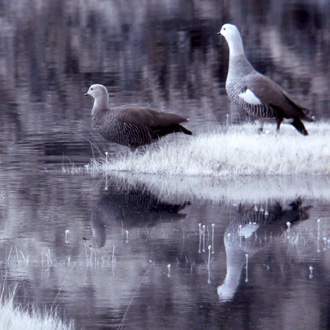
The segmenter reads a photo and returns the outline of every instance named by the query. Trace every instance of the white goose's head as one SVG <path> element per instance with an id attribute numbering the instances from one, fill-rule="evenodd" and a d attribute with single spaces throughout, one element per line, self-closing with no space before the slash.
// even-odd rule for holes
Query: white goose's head
<path id="1" fill-rule="evenodd" d="M 239 38 L 240 34 L 240 33 L 238 29 L 235 25 L 231 24 L 224 24 L 221 29 L 219 33 L 220 34 L 226 38 L 226 40 L 231 39 L 237 38 L 237 35 Z"/>
<path id="2" fill-rule="evenodd" d="M 231 24 L 224 24 L 221 29 L 219 33 L 220 34 L 225 38 L 228 44 L 230 50 L 230 54 L 233 55 L 237 55 L 244 54 L 243 44 L 242 39 L 240 33 L 238 29 L 235 25 Z"/>

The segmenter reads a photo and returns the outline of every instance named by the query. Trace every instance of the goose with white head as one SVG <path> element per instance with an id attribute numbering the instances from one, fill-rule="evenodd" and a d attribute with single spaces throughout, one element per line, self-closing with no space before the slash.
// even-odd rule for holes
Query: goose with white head
<path id="1" fill-rule="evenodd" d="M 105 139 L 111 142 L 126 146 L 134 150 L 141 146 L 147 145 L 171 133 L 183 133 L 189 135 L 193 133 L 180 124 L 189 120 L 176 114 L 161 112 L 146 108 L 133 106 L 117 107 L 112 108 L 109 104 L 109 94 L 105 86 L 98 84 L 92 84 L 85 95 L 89 95 L 94 98 L 94 102 L 91 113 L 92 117 L 92 128 L 99 132 Z"/>
<path id="2" fill-rule="evenodd" d="M 315 119 L 307 113 L 311 112 L 293 100 L 291 96 L 276 83 L 267 77 L 256 71 L 246 57 L 244 50 L 243 42 L 239 30 L 235 25 L 229 24 L 224 24 L 219 32 L 227 41 L 229 48 L 229 65 L 226 83 L 226 91 L 230 100 L 249 115 L 260 120 L 261 124 L 261 132 L 264 119 L 275 119 L 277 124 L 277 131 L 279 131 L 281 124 L 285 118 L 303 135 L 309 135 L 302 121 L 306 121 L 310 122 Z"/>

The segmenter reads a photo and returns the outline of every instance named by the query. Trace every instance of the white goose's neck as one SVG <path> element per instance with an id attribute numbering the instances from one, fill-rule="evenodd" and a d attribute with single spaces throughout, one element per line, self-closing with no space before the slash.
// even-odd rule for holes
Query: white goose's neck
<path id="1" fill-rule="evenodd" d="M 227 40 L 229 48 L 229 63 L 228 74 L 227 78 L 231 79 L 235 79 L 235 77 L 239 77 L 247 74 L 254 70 L 252 66 L 246 57 L 244 49 L 242 40 L 240 35 L 237 35 Z"/>
<path id="2" fill-rule="evenodd" d="M 227 39 L 228 45 L 229 47 L 230 57 L 237 56 L 243 56 L 245 55 L 244 51 L 243 42 L 241 37 L 238 33 L 237 35 Z"/>

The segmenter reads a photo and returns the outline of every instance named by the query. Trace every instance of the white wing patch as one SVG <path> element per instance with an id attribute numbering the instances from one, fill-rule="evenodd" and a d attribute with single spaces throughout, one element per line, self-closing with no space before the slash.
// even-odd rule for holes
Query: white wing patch
<path id="1" fill-rule="evenodd" d="M 253 234 L 259 227 L 259 225 L 255 223 L 250 223 L 252 224 L 247 224 L 242 227 L 239 232 L 239 236 L 244 237 L 246 239 L 250 238 Z"/>
<path id="2" fill-rule="evenodd" d="M 261 105 L 262 103 L 260 99 L 249 89 L 245 89 L 247 90 L 239 94 L 239 97 L 245 101 L 247 103 L 253 105 Z"/>

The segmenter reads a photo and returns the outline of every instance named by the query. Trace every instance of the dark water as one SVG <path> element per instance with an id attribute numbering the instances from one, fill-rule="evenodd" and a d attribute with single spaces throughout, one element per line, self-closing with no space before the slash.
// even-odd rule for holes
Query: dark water
<path id="1" fill-rule="evenodd" d="M 150 104 L 162 110 L 170 110 L 190 117 L 190 128 L 199 133 L 224 122 L 231 110 L 223 91 L 228 59 L 226 44 L 216 34 L 225 21 L 238 24 L 243 34 L 247 54 L 255 66 L 285 87 L 322 120 L 329 119 L 330 62 L 329 1 L 185 1 L 0 1 L 0 124 L 0 272 L 6 291 L 18 285 L 16 301 L 24 305 L 57 307 L 62 317 L 75 320 L 77 328 L 90 329 L 120 328 L 137 329 L 328 329 L 330 236 L 328 178 L 267 179 L 257 178 L 248 183 L 237 180 L 232 184 L 195 178 L 193 183 L 182 178 L 107 178 L 60 174 L 62 166 L 86 164 L 93 154 L 90 140 L 102 144 L 90 131 L 89 114 L 92 101 L 82 96 L 91 83 L 103 83 L 109 88 L 113 104 L 131 103 Z"/>

